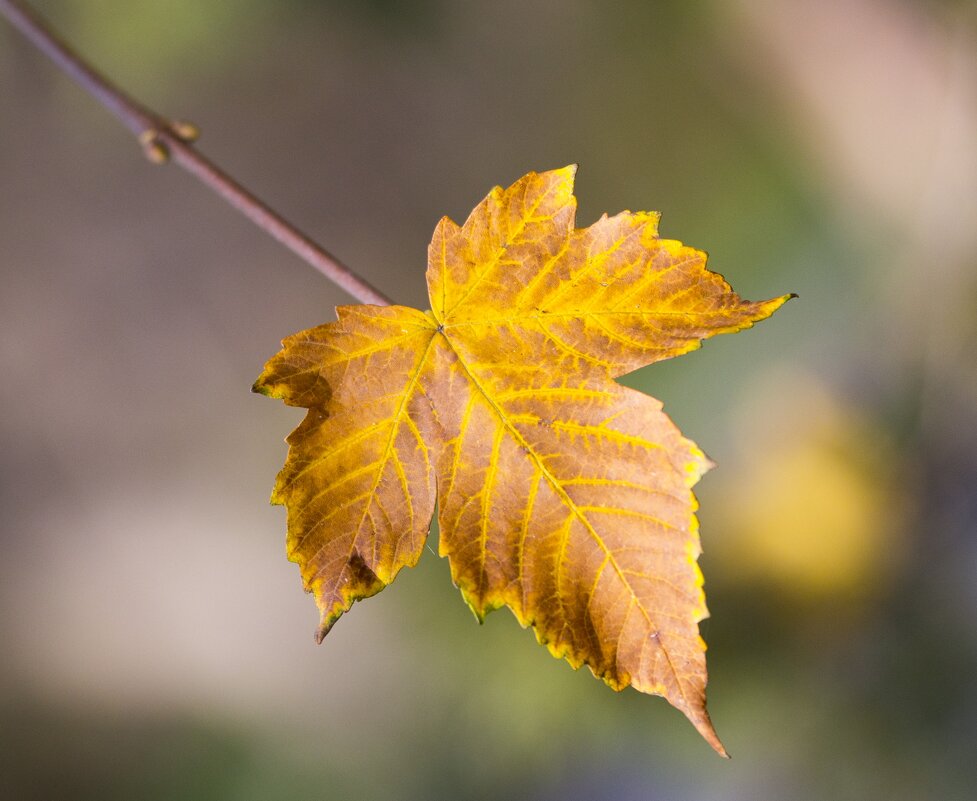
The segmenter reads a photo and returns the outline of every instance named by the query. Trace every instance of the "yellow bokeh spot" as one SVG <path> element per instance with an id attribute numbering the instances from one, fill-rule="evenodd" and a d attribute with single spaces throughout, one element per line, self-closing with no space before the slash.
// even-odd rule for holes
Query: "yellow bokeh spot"
<path id="1" fill-rule="evenodd" d="M 759 580 L 783 590 L 785 594 L 812 599 L 871 594 L 898 563 L 903 546 L 904 499 L 896 492 L 892 460 L 881 434 L 861 415 L 832 396 L 815 377 L 791 375 L 763 382 L 762 396 L 747 398 L 741 433 L 742 451 L 738 473 L 728 476 L 723 490 L 721 534 L 709 541 L 710 551 L 727 563 L 741 580 Z"/>

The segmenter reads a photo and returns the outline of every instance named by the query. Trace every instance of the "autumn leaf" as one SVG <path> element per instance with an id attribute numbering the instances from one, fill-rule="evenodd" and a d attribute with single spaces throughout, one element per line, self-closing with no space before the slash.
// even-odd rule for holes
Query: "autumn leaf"
<path id="1" fill-rule="evenodd" d="M 738 331 L 772 314 L 789 296 L 756 303 L 740 300 L 721 276 L 705 269 L 706 254 L 657 234 L 658 214 L 624 212 L 575 229 L 574 167 L 525 176 L 507 189 L 494 188 L 460 227 L 445 216 L 438 225 L 429 248 L 427 278 L 431 308 L 339 306 L 338 320 L 289 337 L 255 384 L 255 390 L 310 411 L 289 439 L 289 453 L 271 499 L 288 511 L 287 550 L 320 608 L 319 642 L 353 602 L 377 593 L 418 560 L 438 503 L 441 555 L 448 557 L 453 580 L 478 618 L 505 604 L 554 656 L 589 668 L 616 691 L 628 686 L 662 696 L 683 712 L 718 753 L 726 755 L 705 709 L 705 649 L 697 623 L 707 615 L 697 557 L 701 553 L 692 487 L 711 464 L 695 444 L 682 436 L 656 400 L 613 380 L 640 366 L 691 351 L 710 335 Z"/>

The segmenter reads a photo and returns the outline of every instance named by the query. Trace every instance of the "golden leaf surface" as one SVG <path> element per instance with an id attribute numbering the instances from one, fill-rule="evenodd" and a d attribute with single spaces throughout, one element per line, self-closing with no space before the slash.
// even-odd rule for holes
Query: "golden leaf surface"
<path id="1" fill-rule="evenodd" d="M 555 656 L 591 670 L 617 691 L 628 686 L 662 696 L 683 712 L 718 753 L 726 755 L 705 709 L 705 648 L 697 625 L 707 614 L 697 560 L 700 548 L 692 487 L 711 464 L 695 444 L 682 436 L 655 399 L 617 383 L 614 378 L 644 365 L 693 350 L 708 336 L 740 330 L 772 314 L 789 296 L 756 303 L 740 299 L 719 274 L 707 271 L 705 253 L 657 235 L 658 214 L 624 212 L 575 229 L 574 167 L 526 175 L 507 189 L 494 188 L 460 227 L 446 217 L 439 222 L 429 248 L 427 279 L 432 309 L 425 313 L 407 307 L 343 306 L 336 321 L 289 337 L 255 384 L 255 390 L 310 411 L 289 439 L 289 453 L 271 499 L 288 511 L 287 549 L 322 612 L 318 640 L 355 601 L 374 594 L 393 581 L 400 569 L 417 563 L 438 501 L 441 555 L 448 557 L 453 579 L 478 618 L 505 604 Z"/>

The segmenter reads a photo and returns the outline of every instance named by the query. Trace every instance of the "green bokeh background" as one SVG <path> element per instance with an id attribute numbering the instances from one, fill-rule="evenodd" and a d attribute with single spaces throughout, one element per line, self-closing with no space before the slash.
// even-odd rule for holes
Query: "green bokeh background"
<path id="1" fill-rule="evenodd" d="M 247 391 L 283 335 L 329 320 L 344 295 L 178 170 L 150 167 L 125 131 L 2 22 L 0 28 L 0 799 L 971 799 L 977 779 L 977 358 L 977 11 L 971 3 L 897 0 L 670 2 L 567 0 L 473 2 L 47 0 L 36 5 L 90 58 L 146 104 L 202 127 L 201 149 L 397 301 L 423 308 L 426 241 L 442 213 L 460 221 L 489 188 L 529 172 L 578 162 L 579 225 L 621 208 L 662 210 L 662 233 L 710 251 L 710 264 L 750 299 L 796 291 L 801 297 L 755 330 L 709 342 L 700 352 L 638 372 L 626 381 L 663 399 L 671 416 L 720 466 L 699 485 L 707 594 L 711 715 L 734 759 L 721 761 L 664 700 L 611 690 L 551 657 L 503 610 L 478 627 L 433 552 L 379 596 L 355 607 L 318 649 L 311 641 L 317 615 L 284 551 L 284 511 L 266 503 L 288 431 L 302 415 Z"/>

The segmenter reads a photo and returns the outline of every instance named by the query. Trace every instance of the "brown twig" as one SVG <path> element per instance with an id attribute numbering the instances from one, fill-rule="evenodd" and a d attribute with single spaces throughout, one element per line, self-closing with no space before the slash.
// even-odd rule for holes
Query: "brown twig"
<path id="1" fill-rule="evenodd" d="M 113 114 L 140 140 L 147 158 L 160 165 L 171 159 L 214 191 L 250 220 L 358 300 L 367 304 L 390 305 L 390 300 L 248 191 L 197 151 L 192 143 L 200 133 L 192 123 L 169 120 L 147 108 L 129 96 L 97 71 L 54 32 L 35 12 L 18 0 L 0 0 L 0 14 L 83 88 Z"/>

